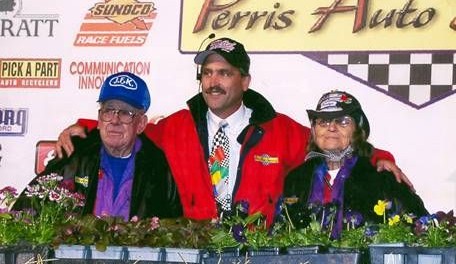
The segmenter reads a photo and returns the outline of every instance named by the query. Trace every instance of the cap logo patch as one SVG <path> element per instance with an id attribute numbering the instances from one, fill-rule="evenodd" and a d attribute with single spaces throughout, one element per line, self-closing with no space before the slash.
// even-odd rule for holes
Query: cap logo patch
<path id="1" fill-rule="evenodd" d="M 125 75 L 118 75 L 109 80 L 109 85 L 115 87 L 122 87 L 129 90 L 137 90 L 138 86 L 138 85 L 134 79 L 129 76 Z"/>
<path id="2" fill-rule="evenodd" d="M 346 103 L 352 103 L 352 99 L 345 94 L 342 94 L 340 98 L 340 101 Z"/>
<path id="3" fill-rule="evenodd" d="M 222 40 L 224 41 L 218 40 L 220 41 L 214 41 L 214 42 L 210 44 L 210 48 L 208 49 L 212 50 L 216 49 L 220 49 L 224 51 L 229 53 L 235 49 L 236 43 L 233 43 L 227 40 Z"/>
<path id="4" fill-rule="evenodd" d="M 327 111 L 327 112 L 340 111 L 342 110 L 340 103 L 351 104 L 353 99 L 345 94 L 341 94 L 337 93 L 337 94 L 332 93 L 327 96 L 321 100 L 319 109 Z"/>

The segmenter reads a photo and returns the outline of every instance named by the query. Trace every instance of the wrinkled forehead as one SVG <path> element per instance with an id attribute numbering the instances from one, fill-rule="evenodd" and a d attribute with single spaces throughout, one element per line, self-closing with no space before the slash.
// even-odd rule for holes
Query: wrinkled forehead
<path id="1" fill-rule="evenodd" d="M 123 101 L 119 100 L 111 99 L 113 100 L 108 100 L 102 103 L 101 104 L 102 107 L 107 108 L 112 108 L 124 110 L 132 111 L 136 111 L 140 110 Z"/>

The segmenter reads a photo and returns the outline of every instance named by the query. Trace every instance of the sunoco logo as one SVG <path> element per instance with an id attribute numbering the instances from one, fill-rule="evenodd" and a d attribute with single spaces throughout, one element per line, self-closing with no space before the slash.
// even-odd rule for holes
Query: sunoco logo
<path id="1" fill-rule="evenodd" d="M 145 42 L 154 20 L 157 14 L 154 3 L 150 2 L 141 2 L 133 0 L 106 0 L 108 1 L 98 3 L 93 6 L 86 15 L 74 42 L 74 46 L 142 46 Z"/>
<path id="2" fill-rule="evenodd" d="M 21 108 L 19 109 L 4 108 L 0 108 L 0 136 L 21 136 L 25 134 L 27 129 L 28 109 Z"/>
<path id="3" fill-rule="evenodd" d="M 2 14 L 2 19 L 0 19 L 0 37 L 54 37 L 54 31 L 59 20 L 59 16 L 55 14 L 22 14 L 22 1 L 18 0 L 0 0 L 0 14 Z"/>

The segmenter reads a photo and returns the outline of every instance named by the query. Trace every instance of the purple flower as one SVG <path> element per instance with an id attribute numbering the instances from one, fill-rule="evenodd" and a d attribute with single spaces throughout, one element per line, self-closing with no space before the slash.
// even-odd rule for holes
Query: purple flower
<path id="1" fill-rule="evenodd" d="M 446 213 L 442 211 L 437 211 L 439 212 L 435 213 L 436 218 L 440 224 L 441 223 L 447 222 L 449 226 L 453 226 L 456 225 L 456 218 L 454 215 L 453 209 L 447 213 Z"/>
<path id="2" fill-rule="evenodd" d="M 246 201 L 243 200 L 239 202 L 239 208 L 240 212 L 242 212 L 248 214 L 249 208 L 249 203 Z"/>
<path id="3" fill-rule="evenodd" d="M 0 195 L 3 196 L 9 196 L 7 195 L 15 196 L 17 195 L 17 191 L 14 187 L 8 186 L 4 187 L 4 188 L 0 190 Z"/>
<path id="4" fill-rule="evenodd" d="M 420 220 L 416 220 L 418 221 L 415 221 L 415 225 L 413 229 L 414 230 L 414 234 L 419 235 L 423 234 L 427 230 L 427 226 L 423 224 Z"/>
<path id="5" fill-rule="evenodd" d="M 375 236 L 378 232 L 377 228 L 376 228 L 373 226 L 368 226 L 367 228 L 366 226 L 365 232 L 365 236 L 367 237 L 371 237 Z"/>
<path id="6" fill-rule="evenodd" d="M 238 202 L 237 202 L 235 206 L 235 210 L 230 213 L 225 215 L 225 217 L 229 217 L 231 214 L 235 214 L 243 218 L 247 217 L 249 214 L 249 203 L 246 201 L 242 200 Z"/>
<path id="7" fill-rule="evenodd" d="M 423 225 L 427 225 L 432 221 L 433 217 L 430 215 L 426 215 L 428 216 L 424 216 L 420 217 L 418 221 Z"/>
<path id="8" fill-rule="evenodd" d="M 356 211 L 348 210 L 345 214 L 344 218 L 344 222 L 348 224 L 350 228 L 356 228 L 360 226 L 363 222 L 363 218 L 362 214 Z"/>
<path id="9" fill-rule="evenodd" d="M 321 214 L 324 208 L 323 205 L 314 203 L 312 203 L 308 205 L 308 207 L 312 214 L 317 216 Z"/>
<path id="10" fill-rule="evenodd" d="M 275 209 L 274 215 L 275 217 L 280 215 L 280 212 L 281 214 L 283 208 L 282 207 L 284 200 L 283 196 L 281 196 L 278 200 L 276 204 Z"/>
<path id="11" fill-rule="evenodd" d="M 420 235 L 427 231 L 429 228 L 429 226 L 433 225 L 436 218 L 436 215 L 432 214 L 434 215 L 428 215 L 420 217 L 416 222 L 415 220 L 414 232 L 416 235 Z"/>
<path id="12" fill-rule="evenodd" d="M 237 224 L 232 227 L 232 231 L 233 237 L 236 241 L 240 243 L 244 243 L 247 242 L 247 239 L 245 235 L 244 228 L 241 224 Z"/>
<path id="13" fill-rule="evenodd" d="M 61 194 L 53 190 L 52 189 L 49 193 L 49 200 L 52 201 L 58 201 L 62 200 L 62 198 Z"/>
<path id="14" fill-rule="evenodd" d="M 334 202 L 332 203 L 325 204 L 323 210 L 323 214 L 321 218 L 323 218 L 322 223 L 322 227 L 327 228 L 331 228 L 334 223 L 337 214 L 337 210 L 338 204 Z"/>
<path id="15" fill-rule="evenodd" d="M 17 195 L 17 191 L 14 187 L 8 186 L 7 186 L 0 190 L 0 207 L 3 203 L 4 206 L 8 208 L 15 200 L 15 198 Z"/>

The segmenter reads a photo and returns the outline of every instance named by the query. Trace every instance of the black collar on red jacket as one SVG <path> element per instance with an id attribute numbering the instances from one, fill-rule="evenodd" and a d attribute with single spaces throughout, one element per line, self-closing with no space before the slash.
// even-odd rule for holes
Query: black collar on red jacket
<path id="1" fill-rule="evenodd" d="M 276 116 L 276 112 L 268 100 L 263 96 L 259 93 L 249 88 L 243 95 L 243 101 L 244 105 L 252 110 L 252 115 L 249 122 L 252 125 L 256 126 L 260 124 L 268 121 L 272 119 Z M 208 138 L 207 123 L 206 114 L 208 110 L 208 107 L 203 97 L 201 92 L 187 101 L 187 104 L 193 117 L 200 140 L 206 154 L 206 158 L 208 158 Z M 244 138 L 246 129 L 244 129 L 237 141 L 243 142 L 240 138 Z"/>
<path id="2" fill-rule="evenodd" d="M 276 116 L 276 113 L 273 107 L 267 99 L 259 93 L 249 88 L 243 95 L 243 101 L 245 106 L 253 110 L 252 115 L 250 121 L 251 124 L 260 124 L 270 120 Z M 203 97 L 201 91 L 186 102 L 190 110 L 195 121 L 198 123 L 206 119 L 206 114 L 208 107 Z"/>

